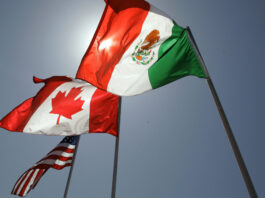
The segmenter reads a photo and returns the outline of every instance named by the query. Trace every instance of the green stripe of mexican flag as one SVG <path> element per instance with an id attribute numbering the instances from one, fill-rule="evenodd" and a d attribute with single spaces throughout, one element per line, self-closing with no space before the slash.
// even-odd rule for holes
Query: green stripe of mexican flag
<path id="1" fill-rule="evenodd" d="M 141 0 L 129 0 L 125 1 L 119 0 L 108 0 L 106 7 L 93 39 L 86 53 L 83 58 L 77 73 L 77 78 L 83 79 L 100 88 L 121 96 L 125 96 L 136 95 L 162 86 L 185 76 L 192 75 L 204 78 L 205 74 L 187 35 L 187 30 L 179 26 L 171 19 L 159 10 L 145 1 Z"/>
<path id="2" fill-rule="evenodd" d="M 174 23 L 172 30 L 172 34 L 166 41 L 162 43 L 159 49 L 158 57 L 158 61 L 149 68 L 148 72 L 151 85 L 153 89 L 157 88 L 176 80 L 185 76 L 192 75 L 200 77 L 205 78 L 205 75 L 200 62 L 189 40 L 187 30 L 182 28 Z"/>

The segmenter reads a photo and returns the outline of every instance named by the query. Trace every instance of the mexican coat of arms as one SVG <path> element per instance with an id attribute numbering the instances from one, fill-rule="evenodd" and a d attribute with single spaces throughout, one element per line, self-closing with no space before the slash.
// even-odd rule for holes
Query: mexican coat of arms
<path id="1" fill-rule="evenodd" d="M 133 53 L 132 54 L 132 60 L 136 62 L 137 64 L 146 65 L 148 64 L 154 59 L 155 53 L 152 49 L 153 46 L 158 42 L 160 38 L 159 33 L 160 33 L 159 31 L 155 29 L 148 34 L 144 40 L 145 41 L 140 40 L 140 41 L 136 46 Z"/>

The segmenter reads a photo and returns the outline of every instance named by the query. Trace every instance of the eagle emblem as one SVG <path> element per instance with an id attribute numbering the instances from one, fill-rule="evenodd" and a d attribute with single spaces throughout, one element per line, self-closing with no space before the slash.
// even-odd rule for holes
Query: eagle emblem
<path id="1" fill-rule="evenodd" d="M 144 40 L 145 41 L 140 40 L 140 41 L 136 46 L 133 53 L 132 54 L 132 60 L 136 62 L 137 64 L 146 65 L 150 63 L 154 58 L 155 53 L 152 49 L 153 46 L 159 41 L 160 37 L 159 34 L 161 33 L 156 29 L 155 29 L 148 34 Z"/>

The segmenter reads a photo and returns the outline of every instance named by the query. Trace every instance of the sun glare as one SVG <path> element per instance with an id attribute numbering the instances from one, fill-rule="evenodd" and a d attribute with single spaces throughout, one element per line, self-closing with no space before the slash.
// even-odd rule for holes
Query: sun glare
<path id="1" fill-rule="evenodd" d="M 104 50 L 102 49 L 108 50 L 112 44 L 112 39 L 108 39 L 103 41 L 102 41 L 99 47 L 99 50 Z"/>

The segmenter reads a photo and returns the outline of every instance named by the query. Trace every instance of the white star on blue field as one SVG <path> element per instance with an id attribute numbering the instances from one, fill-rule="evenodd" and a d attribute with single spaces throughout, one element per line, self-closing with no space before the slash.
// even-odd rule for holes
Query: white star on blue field
<path id="1" fill-rule="evenodd" d="M 195 77 L 186 77 L 157 89 L 134 97 L 123 97 L 121 113 L 120 140 L 116 198 L 249 198 L 248 193 L 206 81 Z M 257 0 L 250 1 L 184 0 L 150 0 L 149 2 L 165 12 L 183 27 L 190 27 L 210 74 L 223 106 L 259 197 L 265 197 L 264 179 L 265 175 L 264 143 L 265 139 L 264 126 L 265 95 L 264 90 L 265 80 L 264 76 L 265 72 L 264 54 L 265 50 L 265 2 Z M 0 118 L 4 116 L 20 103 L 36 94 L 41 87 L 32 82 L 33 75 L 44 79 L 54 75 L 66 75 L 74 77 L 83 56 L 93 36 L 105 7 L 105 1 L 35 0 L 2 0 L 0 8 L 0 89 L 1 93 L 0 104 Z M 107 134 L 86 134 L 81 137 L 68 195 L 68 198 L 108 198 L 111 194 L 115 140 L 114 136 Z M 0 128 L 0 155 L 1 161 L 0 176 L 0 197 L 7 198 L 15 197 L 10 193 L 19 176 L 45 155 L 61 141 L 63 137 L 56 137 L 9 132 Z M 63 197 L 69 169 L 69 167 L 59 171 L 55 170 L 48 171 L 35 188 L 28 194 L 27 198 Z"/>

